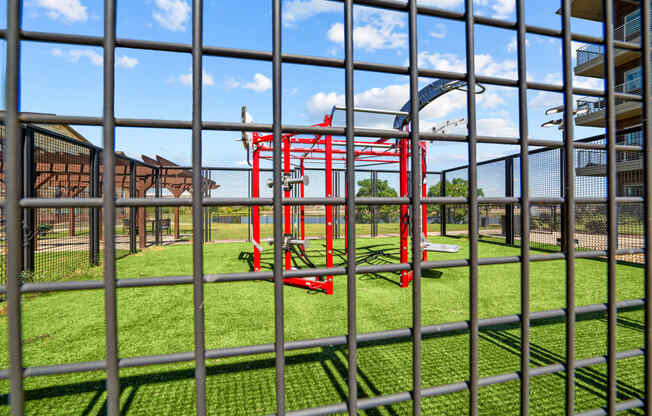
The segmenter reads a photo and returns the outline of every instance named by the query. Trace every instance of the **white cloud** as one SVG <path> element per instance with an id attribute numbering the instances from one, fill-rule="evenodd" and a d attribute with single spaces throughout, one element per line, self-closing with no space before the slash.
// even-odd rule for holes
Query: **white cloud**
<path id="1" fill-rule="evenodd" d="M 230 89 L 237 88 L 241 88 L 248 89 L 252 90 L 256 92 L 263 92 L 269 90 L 272 86 L 272 82 L 269 78 L 262 74 L 257 73 L 253 75 L 253 80 L 249 82 L 246 82 L 235 79 L 237 78 L 230 77 L 225 80 L 225 87 Z M 296 88 L 295 91 L 296 94 Z"/>
<path id="2" fill-rule="evenodd" d="M 248 82 L 243 84 L 243 88 L 249 89 L 258 92 L 263 92 L 270 89 L 272 87 L 272 83 L 270 79 L 262 74 L 256 73 L 252 82 Z"/>
<path id="3" fill-rule="evenodd" d="M 501 95 L 490 91 L 485 91 L 484 93 L 477 95 L 477 103 L 481 106 L 486 109 L 492 109 L 504 104 L 505 101 Z"/>
<path id="4" fill-rule="evenodd" d="M 343 11 L 343 5 L 327 0 L 292 0 L 284 2 L 282 18 L 284 26 L 293 26 L 298 22 L 309 18 L 321 13 L 325 13 Z"/>
<path id="5" fill-rule="evenodd" d="M 446 26 L 443 24 L 439 23 L 434 26 L 436 28 L 430 32 L 429 35 L 437 39 L 442 39 L 446 37 L 447 33 Z"/>
<path id="6" fill-rule="evenodd" d="M 515 0 L 493 0 L 491 7 L 494 13 L 493 18 L 505 18 L 510 16 L 514 13 L 515 5 Z"/>
<path id="7" fill-rule="evenodd" d="M 518 137 L 517 129 L 513 122 L 513 121 L 503 118 L 483 118 L 477 120 L 477 135 L 500 137 Z"/>
<path id="8" fill-rule="evenodd" d="M 189 68 L 189 72 L 185 74 L 178 75 L 177 81 L 184 85 L 188 86 L 192 86 L 193 81 L 192 76 L 192 70 L 193 69 Z M 206 86 L 213 86 L 215 83 L 213 77 L 204 69 L 202 72 L 202 84 Z"/>
<path id="9" fill-rule="evenodd" d="M 393 49 L 402 48 L 407 45 L 407 34 L 403 33 L 395 32 L 393 26 L 378 26 L 371 24 L 355 27 L 353 31 L 354 46 L 368 51 L 375 51 L 381 49 Z M 342 46 L 344 42 L 344 25 L 341 23 L 336 23 L 331 26 L 327 33 L 327 39 Z"/>
<path id="10" fill-rule="evenodd" d="M 129 69 L 133 68 L 139 63 L 138 59 L 129 57 L 125 55 L 122 55 L 118 57 L 116 62 L 118 66 L 120 66 Z"/>
<path id="11" fill-rule="evenodd" d="M 513 52 L 517 50 L 517 41 L 516 37 L 514 37 L 511 42 L 507 45 L 507 49 L 509 52 Z M 530 40 L 528 39 L 526 39 L 526 47 L 530 46 Z"/>
<path id="12" fill-rule="evenodd" d="M 509 60 L 497 61 L 491 54 L 477 54 L 475 57 L 475 69 L 477 74 L 496 77 L 517 79 L 516 64 L 515 60 Z M 445 53 L 432 53 L 424 51 L 419 54 L 419 66 L 426 67 L 438 70 L 462 73 L 466 72 L 466 60 L 455 54 Z"/>
<path id="13" fill-rule="evenodd" d="M 68 62 L 75 63 L 79 63 L 82 59 L 86 59 L 94 66 L 103 66 L 103 53 L 92 49 L 72 49 L 67 51 L 67 52 L 59 48 L 52 48 L 51 53 L 54 57 L 67 58 Z M 121 67 L 130 69 L 135 67 L 139 63 L 138 59 L 130 57 L 126 55 L 120 55 L 116 61 L 116 65 Z"/>
<path id="14" fill-rule="evenodd" d="M 173 31 L 185 31 L 186 29 L 185 23 L 189 18 L 191 9 L 186 0 L 153 0 L 157 9 L 153 13 L 153 18 L 164 28 Z"/>
<path id="15" fill-rule="evenodd" d="M 392 110 L 398 110 L 409 100 L 409 84 L 387 85 L 383 88 L 374 88 L 355 94 L 354 103 L 356 107 L 363 107 Z M 466 107 L 466 96 L 464 92 L 458 91 L 451 91 L 437 99 L 437 105 L 429 105 L 420 112 L 422 121 L 444 117 L 456 110 Z M 320 118 L 326 113 L 330 112 L 333 105 L 343 105 L 345 101 L 345 95 L 333 92 L 319 92 L 311 97 L 306 105 L 311 117 Z M 394 119 L 389 116 L 375 116 L 362 114 L 356 114 L 356 125 L 366 124 L 371 127 L 384 128 L 391 128 Z"/>
<path id="16" fill-rule="evenodd" d="M 90 49 L 74 49 L 67 52 L 71 62 L 79 62 L 83 58 L 88 59 L 91 64 L 95 66 L 102 66 L 103 62 L 103 56 L 99 53 L 94 50 Z"/>
<path id="17" fill-rule="evenodd" d="M 47 10 L 46 14 L 50 19 L 55 20 L 61 19 L 67 23 L 84 22 L 88 19 L 87 7 L 83 5 L 79 0 L 36 0 L 36 5 Z"/>

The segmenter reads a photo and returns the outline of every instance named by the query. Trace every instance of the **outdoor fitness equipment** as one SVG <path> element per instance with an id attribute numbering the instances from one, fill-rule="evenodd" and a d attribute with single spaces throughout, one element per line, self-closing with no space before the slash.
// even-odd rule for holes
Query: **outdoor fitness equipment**
<path id="1" fill-rule="evenodd" d="M 299 185 L 298 197 L 303 199 L 309 180 L 305 172 L 305 161 L 324 163 L 325 177 L 325 198 L 333 198 L 333 162 L 345 162 L 346 140 L 333 139 L 331 135 L 316 135 L 308 136 L 286 132 L 281 138 L 283 171 L 283 198 L 290 198 L 294 186 Z M 409 137 L 394 139 L 393 143 L 386 138 L 374 140 L 354 140 L 354 157 L 356 161 L 378 164 L 398 163 L 400 176 L 400 197 L 408 197 L 408 159 L 410 155 Z M 297 237 L 292 234 L 292 207 L 285 204 L 283 217 L 284 235 L 283 239 L 284 269 L 291 270 L 297 259 L 310 267 L 315 267 L 304 251 L 308 241 L 305 232 L 305 205 L 301 204 L 298 210 L 300 224 Z M 247 158 L 252 168 L 252 198 L 260 198 L 260 161 L 273 159 L 274 139 L 273 134 L 243 133 L 242 141 L 247 153 Z M 464 81 L 439 79 L 423 88 L 419 93 L 419 110 L 444 94 L 457 89 L 464 90 L 468 84 Z M 333 275 L 320 277 L 296 278 L 284 278 L 284 284 L 322 291 L 328 294 L 333 294 Z M 352 111 L 396 116 L 393 124 L 396 129 L 409 131 L 411 102 L 409 101 L 398 111 L 356 107 Z M 256 204 L 252 208 L 252 236 L 254 248 L 253 265 L 255 271 L 261 271 L 261 251 L 260 207 Z M 333 267 L 334 243 L 333 205 L 325 205 L 326 267 Z M 409 216 L 408 205 L 400 205 L 400 262 L 408 263 Z M 432 251 L 457 252 L 460 246 L 441 244 L 434 244 L 427 241 L 427 205 L 422 204 L 423 261 L 427 260 L 427 252 Z M 425 142 L 419 144 L 422 170 L 422 196 L 427 196 L 426 173 L 426 151 Z M 345 106 L 334 106 L 330 114 L 325 115 L 323 121 L 313 127 L 331 127 L 335 111 L 346 110 Z M 401 287 L 407 287 L 412 279 L 412 272 L 401 271 Z M 242 113 L 243 123 L 253 122 L 243 106 Z M 292 161 L 299 170 L 299 178 L 292 178 Z M 476 93 L 483 93 L 485 88 L 478 84 Z M 274 187 L 274 180 L 267 180 L 267 186 Z M 348 225 L 345 220 L 345 230 Z"/>

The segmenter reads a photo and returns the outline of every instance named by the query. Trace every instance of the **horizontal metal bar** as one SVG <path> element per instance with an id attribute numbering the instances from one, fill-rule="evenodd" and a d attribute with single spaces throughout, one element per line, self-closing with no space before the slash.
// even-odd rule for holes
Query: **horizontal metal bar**
<path id="1" fill-rule="evenodd" d="M 26 283 L 21 286 L 21 293 L 41 293 L 80 290 L 95 290 L 104 288 L 103 281 L 84 280 L 47 283 Z M 133 278 L 117 279 L 117 288 L 179 285 L 192 283 L 192 276 L 171 276 L 167 277 Z M 259 272 L 252 272 L 217 274 L 204 274 L 205 283 L 216 283 L 266 280 L 274 278 L 271 271 L 263 271 Z M 292 278 L 300 278 L 330 275 L 345 275 L 347 270 L 343 267 L 333 267 L 331 268 L 314 268 L 287 270 L 283 272 L 283 277 Z M 359 266 L 356 270 L 360 274 L 394 272 L 411 269 L 411 263 L 394 263 L 390 264 Z M 449 260 L 422 262 L 420 267 L 425 270 L 461 267 L 469 266 L 469 259 L 458 259 L 456 260 Z M 478 258 L 479 265 L 492 265 L 516 263 L 521 261 L 520 256 L 508 256 L 504 257 Z M 534 262 L 564 260 L 566 255 L 560 252 L 547 254 L 535 254 L 530 256 L 530 261 Z M 574 258 L 593 259 L 607 256 L 606 251 L 595 251 L 577 251 Z M 620 255 L 645 254 L 645 249 L 640 248 L 633 249 L 618 249 L 615 254 Z M 0 285 L 0 293 L 5 293 L 5 288 Z"/>
<path id="2" fill-rule="evenodd" d="M 101 125 L 101 119 L 96 117 L 87 117 L 52 115 L 29 113 L 19 113 L 21 121 L 33 123 L 58 124 Z M 116 119 L 116 125 L 123 127 L 157 128 L 190 129 L 191 121 L 147 119 Z M 272 132 L 272 124 L 245 124 L 237 122 L 215 122 L 205 121 L 202 127 L 206 130 Z M 345 132 L 344 127 L 332 127 L 328 128 L 299 125 L 284 125 L 281 130 L 286 133 L 293 133 L 343 136 Z M 406 132 L 397 130 L 360 128 L 354 128 L 354 134 L 363 137 L 401 138 L 409 136 Z M 420 133 L 420 139 L 428 141 L 461 142 L 468 142 L 468 135 L 444 134 L 425 131 Z M 482 143 L 507 144 L 516 145 L 520 144 L 520 139 L 512 137 L 478 136 L 477 142 Z M 563 147 L 563 142 L 558 140 L 529 139 L 529 145 L 536 146 L 558 148 Z M 572 144 L 577 148 L 603 150 L 607 148 L 605 144 L 576 141 Z M 642 146 L 624 145 L 616 145 L 616 151 L 643 152 Z M 461 169 L 460 166 L 446 171 Z M 185 169 L 190 167 L 175 167 L 177 169 Z M 487 160 L 479 163 L 487 163 Z"/>
<path id="3" fill-rule="evenodd" d="M 398 111 L 382 109 L 378 109 L 361 107 L 354 107 L 353 110 L 354 112 L 373 113 L 377 114 L 394 115 L 399 115 L 408 116 L 410 113 L 403 111 Z M 333 110 L 346 110 L 346 106 L 334 106 Z"/>
<path id="4" fill-rule="evenodd" d="M 632 399 L 616 403 L 615 407 L 617 412 L 621 412 L 637 408 L 641 408 L 645 406 L 645 402 L 641 399 Z M 575 414 L 578 416 L 595 416 L 608 415 L 608 408 L 598 408 L 586 412 Z"/>
<path id="5" fill-rule="evenodd" d="M 24 198 L 19 201 L 20 208 L 43 208 L 102 207 L 102 198 Z M 163 207 L 192 206 L 192 200 L 188 198 L 168 198 L 154 197 L 152 198 L 119 198 L 115 200 L 116 207 Z M 272 205 L 272 198 L 205 198 L 202 203 L 205 206 L 267 206 Z M 335 198 L 315 197 L 313 198 L 287 198 L 282 200 L 282 205 L 345 205 L 345 198 Z M 355 199 L 356 205 L 396 205 L 411 204 L 411 199 L 406 197 L 359 197 Z M 432 204 L 468 204 L 468 197 L 425 197 L 421 199 L 423 205 Z M 480 204 L 511 204 L 520 203 L 520 198 L 514 197 L 482 197 L 477 199 Z M 560 204 L 564 202 L 564 198 L 552 197 L 529 198 L 532 204 Z M 618 197 L 615 202 L 623 204 L 643 203 L 643 197 Z M 586 204 L 598 204 L 607 202 L 607 198 L 576 198 L 577 203 Z"/>
<path id="6" fill-rule="evenodd" d="M 358 403 L 360 409 L 367 409 L 390 405 L 411 400 L 412 396 L 410 392 L 402 392 L 389 395 L 360 399 Z M 432 397 L 456 393 L 467 390 L 469 385 L 468 381 L 454 383 L 427 388 L 423 389 L 421 393 L 423 398 Z M 346 403 L 339 403 L 325 406 L 307 409 L 303 409 L 295 412 L 289 412 L 286 414 L 295 416 L 299 415 L 304 416 L 323 415 L 334 409 L 339 412 L 345 411 L 347 407 Z M 519 371 L 480 378 L 478 381 L 479 388 L 521 379 Z M 531 376 L 540 376 L 540 375 L 557 373 L 565 370 L 564 364 L 554 364 L 549 366 L 539 367 L 533 367 L 531 370 Z M 634 399 L 619 403 L 618 410 L 620 411 L 638 407 L 642 407 L 643 403 L 641 399 Z M 639 356 L 644 354 L 643 350 L 638 349 L 619 353 L 616 359 L 620 360 Z M 578 360 L 575 364 L 575 368 L 582 368 L 594 365 L 595 359 L 588 359 L 586 360 Z M 593 413 L 590 412 L 581 415 L 607 414 L 605 413 Z"/>
<path id="7" fill-rule="evenodd" d="M 74 372 L 95 371 L 104 369 L 104 361 L 95 361 L 70 364 L 36 367 L 27 367 L 24 371 L 25 377 L 62 374 Z M 128 358 L 124 358 L 119 361 L 120 368 L 135 367 L 187 361 L 193 361 L 194 355 L 190 352 Z M 261 344 L 248 346 L 208 350 L 205 358 L 222 358 L 269 353 L 274 352 L 274 344 Z M 285 350 L 298 350 L 319 347 L 345 345 L 347 337 L 343 335 L 323 338 L 295 341 L 285 343 Z M 361 343 L 406 338 L 411 337 L 411 329 L 406 328 L 394 330 L 373 332 L 357 335 L 357 342 Z M 424 326 L 423 335 L 444 335 L 459 331 L 468 330 L 469 326 L 468 321 L 461 321 L 452 323 Z M 519 314 L 499 317 L 489 318 L 479 320 L 479 327 L 482 328 L 513 324 L 520 322 Z M 535 312 L 531 313 L 531 322 L 564 317 L 567 312 L 562 309 Z M 577 316 L 607 311 L 607 304 L 595 304 L 575 308 Z M 616 303 L 617 309 L 622 310 L 642 307 L 646 302 L 642 299 L 632 299 Z M 637 349 L 619 353 L 618 359 L 629 358 L 643 354 L 645 350 Z M 589 365 L 604 362 L 605 357 L 594 357 L 577 362 L 581 365 Z M 0 379 L 6 379 L 8 375 L 8 370 L 0 370 Z"/>

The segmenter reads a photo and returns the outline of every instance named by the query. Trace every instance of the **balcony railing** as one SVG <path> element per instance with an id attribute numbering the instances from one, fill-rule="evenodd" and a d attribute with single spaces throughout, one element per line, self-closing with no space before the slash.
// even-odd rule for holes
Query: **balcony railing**
<path id="1" fill-rule="evenodd" d="M 583 97 L 577 100 L 577 108 L 578 112 L 585 110 L 582 114 L 583 115 L 605 110 L 606 106 L 606 102 L 605 98 L 599 97 Z M 641 94 L 642 82 L 642 78 L 634 78 L 636 79 L 629 80 L 622 84 L 616 85 L 614 92 L 620 93 L 635 94 L 633 95 Z M 618 105 L 628 101 L 625 100 L 619 100 L 617 99 L 615 104 Z"/>
<path id="2" fill-rule="evenodd" d="M 614 34 L 614 40 L 619 41 L 631 41 L 640 37 L 641 27 L 640 17 L 637 18 L 622 25 L 615 29 Z M 601 45 L 587 44 L 577 49 L 577 65 L 582 65 L 592 60 L 603 56 L 604 54 L 603 48 Z"/>

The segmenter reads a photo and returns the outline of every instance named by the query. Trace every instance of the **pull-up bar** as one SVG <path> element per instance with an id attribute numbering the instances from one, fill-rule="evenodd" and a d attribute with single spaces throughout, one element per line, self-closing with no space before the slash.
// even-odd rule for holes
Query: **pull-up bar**
<path id="1" fill-rule="evenodd" d="M 410 113 L 403 111 L 391 110 L 379 109 L 360 107 L 354 107 L 353 110 L 355 112 L 359 112 L 381 114 L 387 115 L 404 116 L 408 116 Z M 348 108 L 345 106 L 334 106 L 331 112 L 331 119 L 334 113 L 339 110 L 344 111 Z"/>

